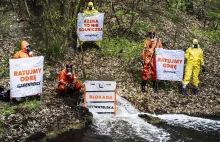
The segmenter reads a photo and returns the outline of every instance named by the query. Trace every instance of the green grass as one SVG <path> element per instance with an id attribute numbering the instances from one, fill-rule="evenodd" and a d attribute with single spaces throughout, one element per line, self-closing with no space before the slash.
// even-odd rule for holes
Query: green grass
<path id="1" fill-rule="evenodd" d="M 216 43 L 214 42 L 219 42 L 220 38 L 220 29 L 216 30 L 217 31 L 210 30 L 204 31 L 200 29 L 200 28 L 195 26 L 194 28 L 193 26 L 193 34 L 194 34 L 199 37 L 202 38 L 202 37 L 206 37 L 210 39 L 212 41 L 210 42 Z"/>
<path id="2" fill-rule="evenodd" d="M 36 111 L 37 107 L 41 104 L 41 102 L 37 100 L 32 100 L 30 101 L 25 101 L 18 104 L 16 103 L 15 102 L 14 106 L 10 106 L 9 104 L 3 103 L 2 104 L 1 106 L 0 104 L 1 109 L 0 107 L 0 115 L 12 115 L 10 114 L 14 113 L 15 109 L 17 108 L 28 109 L 30 111 Z"/>
<path id="3" fill-rule="evenodd" d="M 0 111 L 0 115 L 9 115 L 13 113 L 14 111 L 14 107 L 15 109 L 14 105 L 12 108 L 9 104 L 5 104 L 1 107 Z"/>
<path id="4" fill-rule="evenodd" d="M 124 61 L 130 61 L 141 55 L 142 51 L 144 45 L 142 44 L 145 42 L 136 42 L 128 40 L 128 39 L 116 37 L 117 38 L 105 38 L 102 42 L 102 47 L 104 48 L 103 55 L 106 55 L 119 57 Z"/>
<path id="5" fill-rule="evenodd" d="M 12 114 L 15 113 L 16 113 L 15 110 L 17 108 L 28 109 L 26 110 L 32 111 L 36 111 L 38 107 L 38 106 L 40 103 L 40 101 L 34 100 L 31 101 L 23 102 L 19 104 L 15 104 L 14 106 L 10 106 L 9 103 L 1 103 L 0 106 L 0 116 L 7 116 Z M 0 118 L 0 136 L 3 136 L 4 134 L 4 120 L 1 119 L 1 117 Z"/>
<path id="6" fill-rule="evenodd" d="M 33 101 L 27 102 L 27 108 L 31 111 L 36 111 L 37 109 L 37 107 L 40 103 L 40 101 L 34 100 Z"/>

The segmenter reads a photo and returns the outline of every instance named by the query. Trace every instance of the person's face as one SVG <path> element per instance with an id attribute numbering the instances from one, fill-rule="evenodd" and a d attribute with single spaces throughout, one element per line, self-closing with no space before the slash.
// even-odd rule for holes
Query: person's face
<path id="1" fill-rule="evenodd" d="M 155 32 L 149 32 L 149 36 L 152 42 L 154 40 L 155 36 Z"/>
<path id="2" fill-rule="evenodd" d="M 72 65 L 66 65 L 66 68 L 67 76 L 71 76 L 72 74 Z"/>
<path id="3" fill-rule="evenodd" d="M 30 45 L 27 45 L 26 48 L 27 53 L 29 53 L 31 50 Z"/>

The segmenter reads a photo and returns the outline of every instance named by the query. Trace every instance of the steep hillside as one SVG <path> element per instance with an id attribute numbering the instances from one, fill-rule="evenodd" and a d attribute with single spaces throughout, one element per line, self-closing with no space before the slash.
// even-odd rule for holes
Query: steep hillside
<path id="1" fill-rule="evenodd" d="M 29 1 L 28 6 L 32 15 L 30 18 L 27 11 L 24 7 L 23 1 L 19 1 L 13 2 L 13 8 L 7 0 L 8 7 L 1 11 L 2 20 L 6 22 L 4 29 L 5 33 L 1 35 L 0 40 L 2 47 L 0 50 L 0 77 L 1 75 L 0 83 L 9 89 L 9 70 L 8 59 L 11 58 L 17 49 L 18 43 L 22 40 L 26 40 L 31 44 L 36 55 L 44 55 L 46 60 L 44 70 L 44 85 L 41 103 L 37 106 L 37 111 L 28 111 L 20 109 L 21 103 L 11 114 L 0 113 L 1 121 L 6 128 L 13 127 L 13 132 L 9 129 L 5 129 L 5 138 L 9 141 L 13 139 L 23 140 L 29 137 L 34 133 L 41 131 L 49 135 L 48 131 L 56 131 L 57 123 L 56 125 L 57 118 L 63 123 L 72 123 L 71 119 L 76 121 L 78 125 L 90 123 L 90 115 L 85 109 L 76 106 L 80 94 L 72 97 L 60 98 L 56 92 L 57 85 L 56 81 L 58 73 L 63 67 L 66 60 L 71 60 L 75 70 L 82 84 L 85 80 L 115 80 L 117 83 L 117 93 L 132 102 L 134 106 L 144 112 L 157 113 L 181 113 L 199 116 L 220 116 L 220 85 L 219 76 L 220 64 L 219 66 L 220 56 L 219 45 L 211 42 L 210 38 L 199 30 L 203 25 L 194 16 L 190 16 L 185 13 L 180 11 L 170 12 L 164 5 L 164 3 L 148 3 L 142 0 L 138 4 L 133 1 L 106 1 L 98 0 L 96 6 L 99 11 L 105 12 L 105 26 L 104 39 L 102 43 L 103 51 L 101 55 L 92 44 L 86 44 L 83 46 L 84 52 L 80 51 L 78 55 L 74 54 L 72 41 L 68 38 L 68 44 L 61 49 L 61 56 L 54 56 L 53 47 L 46 49 L 44 38 L 45 31 L 44 22 L 40 10 L 41 6 L 37 7 L 38 11 L 31 6 L 33 1 Z M 193 38 L 197 38 L 205 54 L 205 60 L 206 72 L 200 74 L 200 79 L 199 94 L 197 97 L 193 96 L 189 84 L 189 88 L 185 97 L 181 96 L 180 91 L 181 82 L 159 81 L 159 91 L 155 94 L 151 86 L 151 80 L 147 84 L 147 89 L 146 93 L 142 93 L 140 89 L 142 67 L 136 58 L 141 55 L 143 44 L 147 31 L 153 28 L 157 30 L 157 36 L 163 41 L 164 49 L 180 49 L 184 50 L 190 46 Z M 19 122 L 25 124 L 19 128 L 14 121 L 19 116 Z M 7 103 L 0 104 L 3 109 L 9 106 Z M 129 12 L 135 9 L 135 13 L 129 15 Z M 37 116 L 38 120 L 33 120 L 33 116 Z M 30 126 L 33 122 L 35 125 L 33 129 Z M 66 114 L 71 114 L 67 119 Z M 81 7 L 81 11 L 86 7 Z M 84 62 L 81 61 L 83 56 Z M 49 119 L 51 123 L 47 123 Z"/>

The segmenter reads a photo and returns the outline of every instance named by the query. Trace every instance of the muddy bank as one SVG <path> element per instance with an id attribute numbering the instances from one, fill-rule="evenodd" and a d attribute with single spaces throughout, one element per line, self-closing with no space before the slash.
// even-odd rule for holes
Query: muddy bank
<path id="1" fill-rule="evenodd" d="M 53 94 L 50 98 L 50 102 L 43 101 L 43 100 L 39 102 L 35 108 L 31 110 L 20 105 L 14 106 L 14 111 L 11 115 L 2 116 L 4 132 L 3 137 L 4 141 L 20 141 L 41 140 L 46 141 L 47 139 L 51 139 L 58 136 L 58 135 L 71 130 L 78 130 L 83 129 L 92 122 L 92 114 L 86 108 L 78 106 L 74 103 L 75 98 L 71 96 L 60 98 L 56 98 Z M 44 99 L 45 97 L 41 98 Z"/>

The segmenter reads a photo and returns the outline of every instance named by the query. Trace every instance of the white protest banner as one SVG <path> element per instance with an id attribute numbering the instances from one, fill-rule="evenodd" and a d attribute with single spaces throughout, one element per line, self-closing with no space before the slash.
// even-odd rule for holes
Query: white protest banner
<path id="1" fill-rule="evenodd" d="M 102 40 L 103 36 L 103 29 L 104 17 L 104 13 L 98 13 L 93 15 L 89 15 L 89 16 L 83 13 L 78 13 L 77 28 L 77 33 L 80 41 L 98 41 Z"/>
<path id="2" fill-rule="evenodd" d="M 41 93 L 42 93 L 43 79 L 43 75 L 44 57 L 42 56 L 38 56 L 40 57 L 23 58 L 19 59 L 9 59 L 10 69 L 10 89 L 11 97 L 22 97 L 35 95 Z"/>
<path id="3" fill-rule="evenodd" d="M 183 79 L 184 61 L 184 51 L 180 50 L 169 50 L 158 48 L 155 49 L 156 57 L 156 67 L 157 79 L 160 80 L 165 80 L 178 81 L 182 81 Z"/>
<path id="4" fill-rule="evenodd" d="M 114 81 L 87 81 L 85 82 L 84 99 L 84 107 L 86 107 L 88 108 L 90 112 L 95 112 L 101 114 L 117 115 L 116 114 L 116 82 Z"/>

